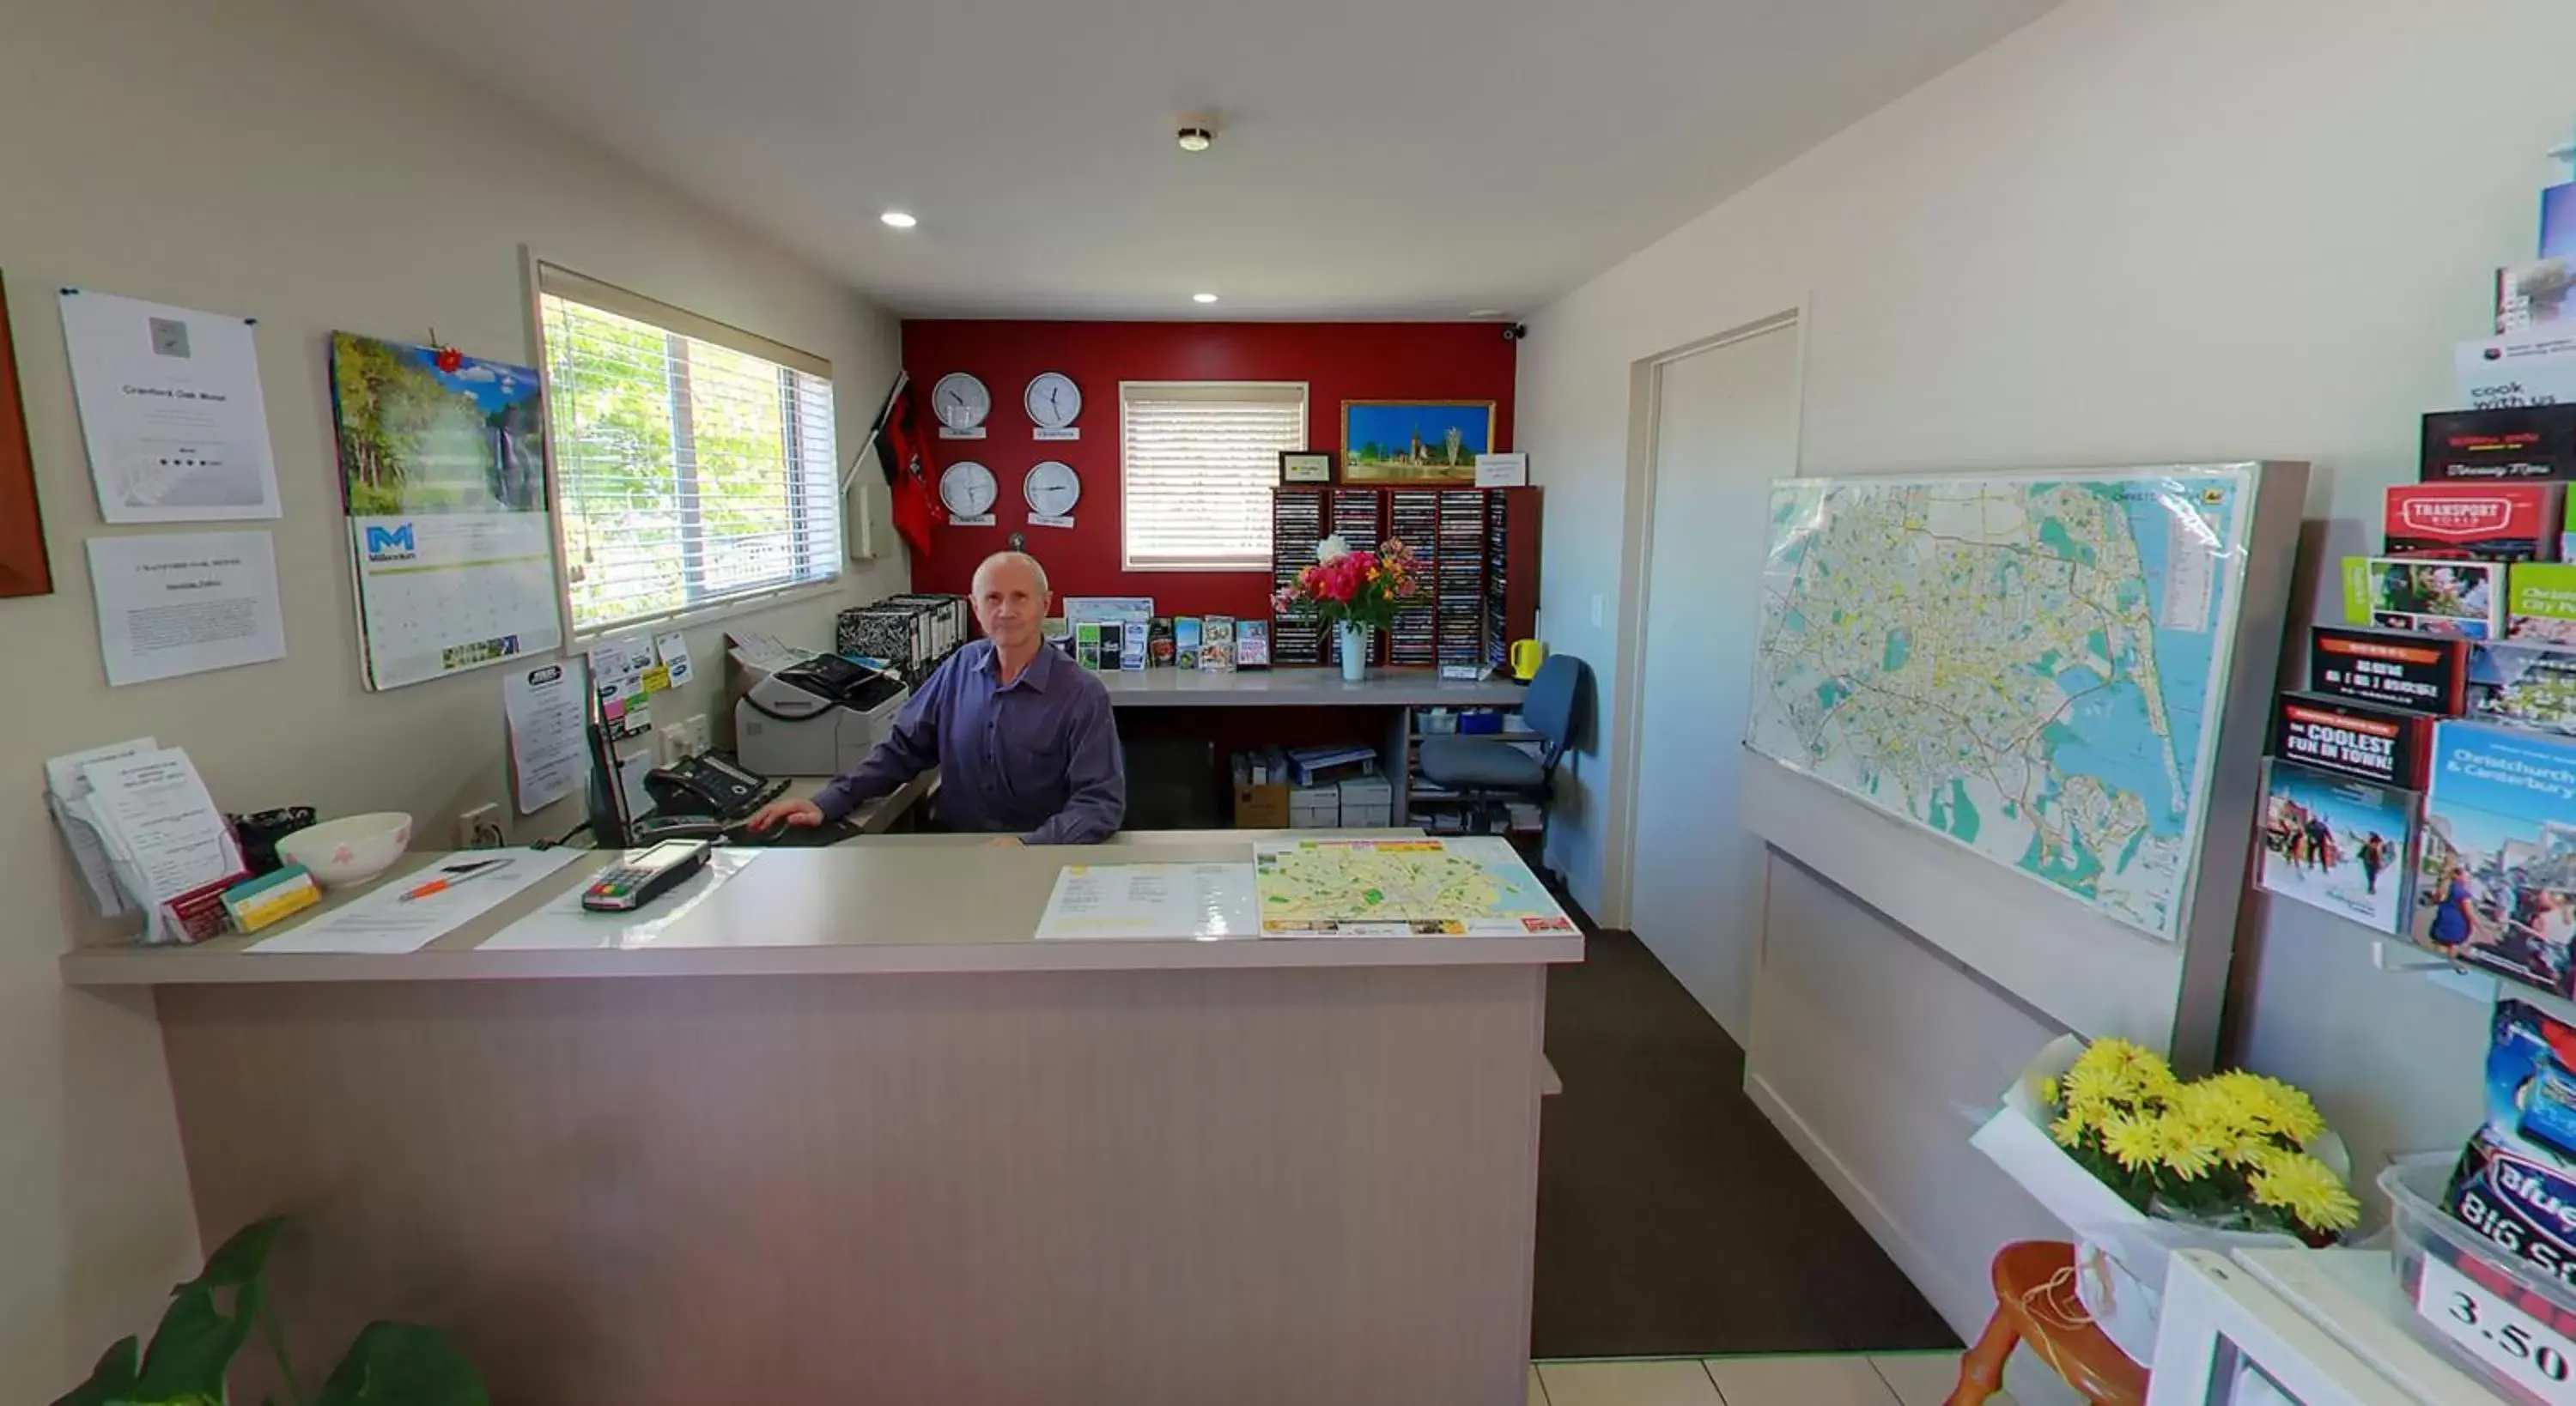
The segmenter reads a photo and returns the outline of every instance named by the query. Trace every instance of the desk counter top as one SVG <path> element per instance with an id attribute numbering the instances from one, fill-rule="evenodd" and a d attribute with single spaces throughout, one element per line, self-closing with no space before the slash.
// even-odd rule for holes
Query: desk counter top
<path id="1" fill-rule="evenodd" d="M 1443 680 L 1430 668 L 1372 669 L 1362 681 L 1345 681 L 1336 668 L 1293 667 L 1220 673 L 1163 668 L 1100 672 L 1115 707 L 1442 706 L 1520 706 L 1526 694 L 1525 685 L 1507 678 L 1473 681 Z"/>
<path id="2" fill-rule="evenodd" d="M 1090 848 L 996 846 L 980 836 L 893 836 L 826 847 L 766 851 L 657 934 L 623 946 L 624 925 L 604 919 L 601 946 L 481 951 L 502 929 L 594 876 L 610 856 L 587 854 L 492 911 L 409 954 L 263 953 L 245 950 L 279 929 L 184 947 L 84 946 L 60 958 L 65 984 L 83 986 L 1032 971 L 1394 967 L 1555 963 L 1581 960 L 1581 937 L 1039 941 L 1033 936 L 1061 867 L 1068 863 L 1249 861 L 1256 831 L 1140 833 Z M 417 852 L 377 883 L 391 883 L 446 856 Z M 327 912 L 361 890 L 352 890 L 314 911 Z M 1302 837 L 1385 833 L 1301 831 Z"/>

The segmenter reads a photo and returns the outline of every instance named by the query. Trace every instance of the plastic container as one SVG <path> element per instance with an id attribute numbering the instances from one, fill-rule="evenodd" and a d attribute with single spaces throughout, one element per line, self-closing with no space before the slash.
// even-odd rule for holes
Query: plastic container
<path id="1" fill-rule="evenodd" d="M 2493 1298 L 2558 1337 L 2547 1349 L 2576 1375 L 2567 1341 L 2576 1339 L 2576 1287 L 2535 1272 L 2530 1265 L 2469 1228 L 2442 1208 L 2441 1200 L 2456 1158 L 2439 1154 L 2399 1160 L 2381 1172 L 2376 1182 L 2391 1204 L 2391 1252 L 2401 1298 L 2414 1306 L 2428 1260 L 2450 1267 Z M 2421 1310 L 2401 1314 L 2408 1332 L 2488 1383 L 2507 1401 L 2537 1403 L 2576 1400 L 2576 1386 L 2562 1385 L 2546 1396 L 2450 1338 L 2420 1314 Z M 2524 1336 L 2518 1359 L 2541 1351 L 2539 1341 Z M 2489 1314 L 2478 1331 L 2503 1330 L 2506 1325 Z"/>

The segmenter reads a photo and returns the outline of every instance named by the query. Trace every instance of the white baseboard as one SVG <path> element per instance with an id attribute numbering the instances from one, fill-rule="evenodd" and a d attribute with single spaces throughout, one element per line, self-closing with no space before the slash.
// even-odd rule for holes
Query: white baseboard
<path id="1" fill-rule="evenodd" d="M 1975 1341 L 1992 1310 L 1992 1292 L 1985 1279 L 1961 1282 L 1905 1228 L 1760 1075 L 1747 1072 L 1746 1093 L 1839 1200 L 1966 1343 Z"/>

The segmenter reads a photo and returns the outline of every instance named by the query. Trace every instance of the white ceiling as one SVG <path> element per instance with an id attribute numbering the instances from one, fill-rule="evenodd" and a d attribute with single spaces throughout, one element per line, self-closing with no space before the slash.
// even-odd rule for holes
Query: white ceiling
<path id="1" fill-rule="evenodd" d="M 829 0 L 338 0 L 349 12 L 786 244 L 905 315 L 1456 318 L 1478 308 L 1530 311 L 2051 7 L 2048 0 Z M 1215 150 L 1187 156 L 1172 141 L 1176 115 L 1202 108 L 1223 116 Z M 916 212 L 921 227 L 899 235 L 876 218 L 889 206 Z M 1212 309 L 1188 301 L 1200 289 L 1224 295 Z"/>

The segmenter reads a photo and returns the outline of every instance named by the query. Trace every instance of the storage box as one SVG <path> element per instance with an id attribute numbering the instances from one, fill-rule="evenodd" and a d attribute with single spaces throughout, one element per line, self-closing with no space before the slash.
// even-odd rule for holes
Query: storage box
<path id="1" fill-rule="evenodd" d="M 1343 828 L 1385 828 L 1392 825 L 1392 785 L 1382 775 L 1345 779 L 1335 786 L 1339 798 L 1340 823 Z"/>
<path id="2" fill-rule="evenodd" d="M 2556 1370 L 2565 1368 L 2570 1341 L 2576 1341 L 2576 1288 L 2533 1270 L 2443 1210 L 2440 1203 L 2454 1158 L 2435 1155 L 2402 1159 L 2381 1172 L 2377 1183 L 2391 1205 L 2391 1254 L 2400 1298 L 2415 1311 L 2394 1311 L 2410 1333 L 2497 1387 L 2508 1401 L 2547 1400 L 2539 1389 L 2556 1387 Z M 2457 1311 L 2481 1322 L 2465 1323 L 2445 1318 Z"/>
<path id="3" fill-rule="evenodd" d="M 1289 793 L 1289 825 L 1293 828 L 1336 828 L 1341 824 L 1339 791 L 1335 785 L 1295 787 Z"/>

